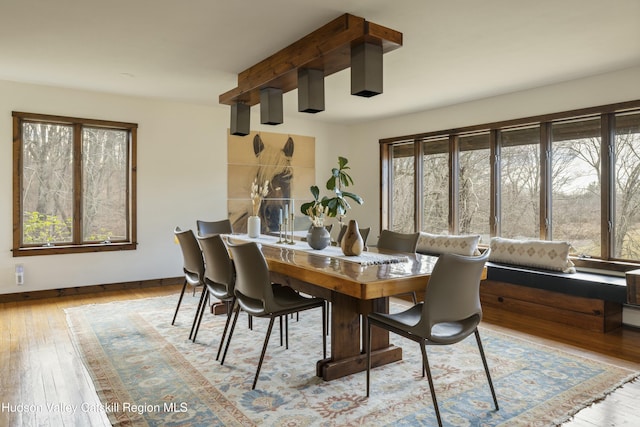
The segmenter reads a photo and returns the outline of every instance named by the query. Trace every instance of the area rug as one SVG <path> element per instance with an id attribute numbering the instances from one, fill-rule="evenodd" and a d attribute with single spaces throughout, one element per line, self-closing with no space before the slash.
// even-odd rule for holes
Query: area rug
<path id="1" fill-rule="evenodd" d="M 371 398 L 365 398 L 365 373 L 327 382 L 315 376 L 315 361 L 322 357 L 320 310 L 311 310 L 300 314 L 299 321 L 289 321 L 289 350 L 281 344 L 275 327 L 255 391 L 251 387 L 268 321 L 254 318 L 252 331 L 248 328 L 245 315 L 240 318 L 224 366 L 214 360 L 225 317 L 206 314 L 196 344 L 187 339 L 198 298 L 186 295 L 174 326 L 170 324 L 178 295 L 77 307 L 66 310 L 73 341 L 94 383 L 102 405 L 85 409 L 105 412 L 113 425 L 122 426 L 354 426 L 437 426 L 427 380 L 422 377 L 419 345 L 392 335 L 392 343 L 403 347 L 403 361 L 372 369 Z M 557 425 L 567 420 L 579 410 L 602 398 L 616 388 L 636 377 L 639 373 L 572 354 L 485 328 L 480 328 L 500 407 L 495 412 L 487 381 L 473 336 L 457 345 L 428 348 L 437 395 L 444 424 L 452 426 Z"/>

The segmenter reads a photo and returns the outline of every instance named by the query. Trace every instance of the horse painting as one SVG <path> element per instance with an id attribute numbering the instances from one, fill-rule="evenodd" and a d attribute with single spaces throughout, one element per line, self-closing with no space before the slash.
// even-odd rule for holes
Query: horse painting
<path id="1" fill-rule="evenodd" d="M 268 181 L 268 191 L 261 204 L 258 214 L 261 218 L 261 233 L 277 232 L 279 229 L 280 211 L 292 196 L 293 167 L 291 163 L 294 152 L 294 139 L 289 136 L 281 148 L 271 145 L 265 145 L 259 133 L 253 138 L 253 151 L 258 163 L 257 170 L 250 178 L 250 182 L 254 181 L 261 186 Z M 237 231 L 246 230 L 246 224 L 248 216 L 253 214 L 250 206 L 245 211 L 238 214 L 233 222 L 233 229 Z"/>

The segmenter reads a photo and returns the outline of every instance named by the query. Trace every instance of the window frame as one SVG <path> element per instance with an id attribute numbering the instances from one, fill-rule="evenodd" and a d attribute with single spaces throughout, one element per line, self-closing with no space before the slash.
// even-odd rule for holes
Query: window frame
<path id="1" fill-rule="evenodd" d="M 41 255 L 55 255 L 60 254 L 133 250 L 137 248 L 137 141 L 137 124 L 133 123 L 81 118 L 13 111 L 13 243 L 12 252 L 14 257 Z M 23 244 L 23 202 L 22 198 L 23 180 L 23 126 L 24 122 L 37 122 L 73 126 L 74 130 L 73 167 L 73 188 L 74 232 L 72 238 L 72 243 L 37 246 Z M 128 136 L 127 195 L 127 222 L 128 238 L 122 241 L 112 242 L 97 242 L 83 243 L 81 235 L 82 219 L 83 190 L 81 184 L 81 145 L 82 131 L 84 127 L 101 128 L 126 131 Z"/>
<path id="2" fill-rule="evenodd" d="M 388 184 L 392 178 L 392 170 L 386 164 L 391 157 L 390 152 L 394 144 L 403 143 L 419 144 L 426 139 L 449 136 L 451 157 L 456 158 L 458 149 L 457 138 L 462 135 L 479 132 L 490 132 L 491 183 L 490 196 L 491 211 L 489 220 L 491 236 L 500 236 L 500 166 L 502 142 L 500 136 L 502 130 L 540 125 L 540 239 L 549 239 L 551 231 L 549 222 L 551 217 L 551 174 L 549 152 L 551 124 L 557 121 L 595 117 L 599 117 L 601 122 L 602 157 L 601 232 L 601 258 L 593 258 L 571 257 L 575 264 L 580 267 L 604 269 L 623 272 L 640 264 L 640 260 L 624 260 L 614 258 L 612 253 L 613 237 L 609 224 L 614 214 L 614 204 L 615 189 L 611 190 L 614 170 L 613 160 L 609 154 L 615 130 L 614 126 L 616 114 L 640 110 L 640 100 L 624 102 L 517 119 L 402 136 L 380 139 L 381 188 L 380 193 L 381 208 L 380 215 L 380 228 L 384 229 L 390 227 L 390 221 Z M 450 200 L 449 227 L 451 233 L 457 230 L 457 216 L 455 203 Z M 451 162 L 449 171 L 451 183 L 455 183 L 457 178 L 456 162 Z M 421 217 L 416 217 L 415 230 L 421 229 Z"/>

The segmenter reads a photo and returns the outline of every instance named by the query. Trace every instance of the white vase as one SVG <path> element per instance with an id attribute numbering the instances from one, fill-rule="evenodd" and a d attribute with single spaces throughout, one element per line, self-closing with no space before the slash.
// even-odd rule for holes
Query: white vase
<path id="1" fill-rule="evenodd" d="M 248 232 L 248 236 L 252 238 L 258 238 L 261 232 L 261 220 L 259 216 L 249 216 L 248 219 L 248 223 L 247 228 Z"/>

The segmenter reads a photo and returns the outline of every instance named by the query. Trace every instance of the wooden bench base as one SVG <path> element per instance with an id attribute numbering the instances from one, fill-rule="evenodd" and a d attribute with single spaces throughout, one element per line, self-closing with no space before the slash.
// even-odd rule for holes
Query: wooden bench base
<path id="1" fill-rule="evenodd" d="M 480 293 L 483 306 L 497 308 L 526 315 L 536 319 L 544 319 L 571 326 L 592 331 L 603 332 L 611 331 L 622 326 L 622 304 L 615 302 L 569 295 L 562 293 L 490 280 L 481 281 Z"/>

